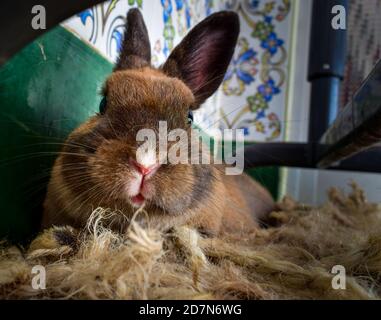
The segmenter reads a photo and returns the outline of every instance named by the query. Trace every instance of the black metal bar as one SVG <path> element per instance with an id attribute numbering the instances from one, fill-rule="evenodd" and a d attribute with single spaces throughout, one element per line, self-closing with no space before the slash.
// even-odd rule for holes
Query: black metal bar
<path id="1" fill-rule="evenodd" d="M 315 146 L 305 143 L 258 143 L 245 147 L 245 169 L 272 166 L 306 168 L 317 169 L 316 161 L 314 162 L 312 150 Z M 381 173 L 381 147 L 373 147 L 342 161 L 323 169 L 331 170 L 350 171 L 364 172 Z M 318 145 L 318 152 L 321 152 L 328 147 L 324 145 Z"/>
<path id="2" fill-rule="evenodd" d="M 336 77 L 324 77 L 320 78 L 317 78 L 312 81 L 311 92 L 309 131 L 308 137 L 310 142 L 317 143 L 326 130 L 336 117 L 338 108 L 340 79 Z"/>
<path id="3" fill-rule="evenodd" d="M 2 0 L 0 6 L 0 66 L 4 63 L 17 52 L 37 37 L 64 20 L 85 9 L 104 1 L 105 0 L 66 0 L 63 2 L 55 0 L 24 0 L 20 1 L 16 0 Z M 45 7 L 46 11 L 46 30 L 40 29 L 36 30 L 32 28 L 31 21 L 34 16 L 31 11 L 34 5 L 41 5 Z"/>
<path id="4" fill-rule="evenodd" d="M 353 156 L 345 160 L 341 161 L 338 165 L 329 167 L 329 169 L 337 170 L 350 171 L 364 172 L 373 173 L 381 173 L 381 147 L 374 147 Z"/>
<path id="5" fill-rule="evenodd" d="M 323 134 L 335 118 L 337 113 L 340 82 L 343 79 L 346 53 L 346 34 L 345 30 L 335 30 L 332 26 L 332 18 L 333 20 L 332 8 L 336 5 L 341 5 L 347 8 L 347 0 L 314 0 L 313 5 L 310 44 L 309 62 L 308 79 L 311 83 L 310 113 L 309 128 L 309 143 L 317 143 Z"/>
<path id="6" fill-rule="evenodd" d="M 312 157 L 312 145 L 304 143 L 257 143 L 246 147 L 245 148 L 245 169 L 262 166 L 276 166 L 299 167 L 313 168 L 317 165 Z"/>

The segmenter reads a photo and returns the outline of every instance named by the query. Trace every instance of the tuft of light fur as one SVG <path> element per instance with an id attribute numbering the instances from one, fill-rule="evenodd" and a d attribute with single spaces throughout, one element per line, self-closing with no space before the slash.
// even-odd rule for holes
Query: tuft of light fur
<path id="1" fill-rule="evenodd" d="M 328 203 L 318 208 L 302 205 L 287 197 L 278 206 L 278 210 L 271 214 L 277 226 L 259 230 L 250 234 L 232 234 L 209 238 L 202 237 L 197 231 L 185 226 L 180 226 L 167 233 L 163 233 L 152 226 L 143 227 L 133 219 L 124 234 L 118 234 L 102 226 L 102 221 L 115 213 L 101 208 L 95 210 L 84 230 L 75 230 L 69 227 L 56 227 L 46 230 L 33 241 L 27 251 L 21 252 L 19 248 L 2 243 L 0 251 L 0 298 L 28 299 L 33 298 L 72 299 L 379 299 L 381 295 L 381 209 L 379 205 L 367 203 L 363 192 L 353 184 L 353 190 L 347 197 L 337 189 L 330 190 Z M 37 263 L 46 267 L 46 290 L 34 290 L 31 286 L 32 277 L 31 270 Z M 334 290 L 331 285 L 334 274 L 330 273 L 335 264 L 344 266 L 347 273 L 346 290 Z"/>

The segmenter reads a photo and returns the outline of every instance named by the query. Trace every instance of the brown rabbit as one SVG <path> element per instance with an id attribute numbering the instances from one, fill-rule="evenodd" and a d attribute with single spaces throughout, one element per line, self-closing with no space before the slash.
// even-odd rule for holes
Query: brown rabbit
<path id="1" fill-rule="evenodd" d="M 98 207 L 109 208 L 120 212 L 120 219 L 114 217 L 110 226 L 114 228 L 122 228 L 123 217 L 131 218 L 137 207 L 144 205 L 150 224 L 166 228 L 185 223 L 211 234 L 226 231 L 246 230 L 257 226 L 257 219 L 265 216 L 273 207 L 273 200 L 267 191 L 246 175 L 228 176 L 216 165 L 166 164 L 159 165 L 157 161 L 141 163 L 136 160 L 136 151 L 140 144 L 135 137 L 140 128 L 150 128 L 157 131 L 159 121 L 167 120 L 168 130 L 181 127 L 189 136 L 193 130 L 188 120 L 189 111 L 199 108 L 202 103 L 215 92 L 221 83 L 233 54 L 239 32 L 239 18 L 234 12 L 220 12 L 210 16 L 193 28 L 174 50 L 161 68 L 155 69 L 150 66 L 151 54 L 149 38 L 141 13 L 136 8 L 128 12 L 126 30 L 121 53 L 114 70 L 104 85 L 104 98 L 100 106 L 100 112 L 71 133 L 54 165 L 44 206 L 43 227 L 68 224 L 77 227 L 83 227 L 94 209 Z"/>

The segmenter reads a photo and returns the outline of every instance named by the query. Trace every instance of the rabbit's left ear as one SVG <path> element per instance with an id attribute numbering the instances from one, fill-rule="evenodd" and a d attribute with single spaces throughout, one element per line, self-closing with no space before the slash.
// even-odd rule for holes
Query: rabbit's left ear
<path id="1" fill-rule="evenodd" d="M 215 92 L 221 83 L 233 55 L 240 28 L 238 14 L 228 11 L 223 11 L 211 15 L 193 28 L 189 33 L 173 51 L 162 68 L 167 75 L 181 79 L 192 91 L 196 100 L 196 105 L 192 108 L 196 108 Z"/>
<path id="2" fill-rule="evenodd" d="M 117 61 L 114 71 L 120 70 L 141 68 L 150 66 L 151 54 L 150 42 L 147 29 L 142 15 L 138 9 L 130 9 L 127 16 L 126 28 L 122 45 L 121 52 Z"/>

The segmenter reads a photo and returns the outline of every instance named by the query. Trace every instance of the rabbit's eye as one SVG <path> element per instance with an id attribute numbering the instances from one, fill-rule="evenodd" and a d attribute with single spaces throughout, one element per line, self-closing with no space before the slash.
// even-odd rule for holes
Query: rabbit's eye
<path id="1" fill-rule="evenodd" d="M 193 123 L 193 113 L 190 109 L 188 112 L 188 123 L 191 124 Z"/>
<path id="2" fill-rule="evenodd" d="M 100 114 L 104 115 L 103 114 L 105 113 L 107 105 L 107 101 L 106 97 L 103 97 L 101 101 L 99 106 L 99 110 Z"/>

